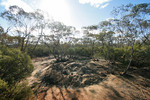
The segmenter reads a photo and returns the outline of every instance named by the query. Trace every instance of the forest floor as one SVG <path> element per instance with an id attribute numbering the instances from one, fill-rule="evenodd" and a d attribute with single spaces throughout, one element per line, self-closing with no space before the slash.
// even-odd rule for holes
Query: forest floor
<path id="1" fill-rule="evenodd" d="M 89 60 L 91 59 L 82 58 L 74 60 L 70 60 L 65 62 L 55 62 L 55 59 L 47 57 L 44 57 L 40 58 L 36 58 L 32 60 L 34 65 L 34 71 L 33 71 L 31 76 L 27 78 L 27 79 L 35 94 L 37 100 L 150 100 L 150 71 L 149 67 L 138 68 L 132 67 L 128 73 L 128 75 L 122 76 L 120 74 L 124 68 L 120 66 L 110 64 L 109 62 L 103 59 L 99 59 L 98 61 Z"/>

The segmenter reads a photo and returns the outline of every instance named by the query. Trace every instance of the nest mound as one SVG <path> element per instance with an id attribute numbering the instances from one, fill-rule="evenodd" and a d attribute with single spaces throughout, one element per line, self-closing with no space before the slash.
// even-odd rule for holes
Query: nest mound
<path id="1" fill-rule="evenodd" d="M 60 86 L 64 86 L 69 87 L 67 86 L 74 87 L 85 87 L 90 85 L 97 84 L 103 80 L 108 74 L 109 73 L 108 68 L 107 68 L 103 66 L 92 62 L 88 60 L 81 60 L 79 61 L 69 61 L 63 62 L 53 63 L 46 72 L 44 76 L 43 78 L 42 76 L 42 83 L 46 84 L 47 85 L 54 86 L 52 85 Z"/>

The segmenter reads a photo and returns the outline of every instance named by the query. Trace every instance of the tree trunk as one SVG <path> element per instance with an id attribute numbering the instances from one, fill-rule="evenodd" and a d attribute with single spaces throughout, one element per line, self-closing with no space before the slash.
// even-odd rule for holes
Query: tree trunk
<path id="1" fill-rule="evenodd" d="M 42 27 L 40 35 L 32 51 L 32 53 L 33 53 L 39 42 L 42 36 L 43 32 L 43 28 Z"/>
<path id="2" fill-rule="evenodd" d="M 41 36 L 39 36 L 39 37 L 33 49 L 32 50 L 32 54 L 34 52 L 41 38 Z"/>
<path id="3" fill-rule="evenodd" d="M 93 59 L 94 57 L 93 58 L 94 55 L 94 48 L 95 44 L 96 43 L 92 42 L 92 48 L 91 55 Z"/>
<path id="4" fill-rule="evenodd" d="M 134 43 L 132 43 L 131 55 L 129 63 L 126 69 L 124 70 L 123 75 L 125 75 L 130 67 L 131 65 L 131 63 L 133 59 L 134 47 L 133 49 Z"/>
<path id="5" fill-rule="evenodd" d="M 26 47 L 27 48 L 30 36 L 28 34 L 28 37 L 24 47 L 24 51 L 26 51 Z"/>
<path id="6" fill-rule="evenodd" d="M 24 40 L 25 38 L 23 36 L 21 43 L 21 51 L 24 51 Z"/>

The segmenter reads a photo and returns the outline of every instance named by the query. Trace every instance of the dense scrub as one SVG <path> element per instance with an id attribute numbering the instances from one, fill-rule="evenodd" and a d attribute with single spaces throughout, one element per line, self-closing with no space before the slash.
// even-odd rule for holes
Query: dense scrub
<path id="1" fill-rule="evenodd" d="M 31 48 L 33 48 L 33 46 L 30 47 L 30 49 L 28 49 L 28 54 L 29 54 L 31 58 L 42 57 L 48 56 L 51 55 L 51 49 L 48 49 L 50 48 L 43 46 L 45 45 L 38 45 L 34 51 L 30 51 Z"/>
<path id="2" fill-rule="evenodd" d="M 34 99 L 33 94 L 33 93 L 32 89 L 28 86 L 27 87 L 27 83 L 23 82 L 25 83 L 16 84 L 12 85 L 14 84 L 9 84 L 6 82 L 0 79 L 0 99 L 3 100 L 27 100 L 32 98 L 33 99 Z"/>
<path id="3" fill-rule="evenodd" d="M 1 79 L 2 79 L 10 83 L 14 82 L 21 81 L 21 79 L 22 79 L 30 75 L 30 74 L 33 70 L 33 66 L 30 58 L 26 53 L 22 53 L 22 52 L 16 49 L 4 47 L 4 46 L 0 48 L 0 73 L 1 73 L 0 75 Z"/>
<path id="4" fill-rule="evenodd" d="M 79 38 L 75 37 L 81 33 L 72 26 L 67 26 L 60 22 L 55 21 L 45 18 L 44 14 L 40 10 L 31 12 L 26 12 L 21 8 L 17 6 L 13 6 L 9 7 L 6 11 L 2 12 L 0 16 L 9 22 L 13 27 L 12 31 L 9 33 L 9 28 L 5 31 L 3 27 L 0 26 L 0 93 L 0 99 L 22 99 L 27 98 L 32 94 L 32 90 L 24 84 L 23 79 L 30 75 L 33 70 L 32 60 L 30 59 L 36 57 L 53 56 L 56 60 L 52 67 L 52 72 L 47 72 L 47 76 L 44 77 L 43 81 L 53 81 L 52 85 L 57 84 L 57 85 L 66 84 L 70 81 L 75 80 L 72 86 L 76 87 L 80 87 L 80 83 L 75 81 L 78 80 L 83 82 L 84 76 L 78 77 L 78 74 L 89 74 L 88 78 L 97 73 L 98 75 L 93 76 L 91 80 L 88 80 L 82 83 L 81 86 L 90 85 L 95 77 L 99 77 L 98 67 L 94 68 L 90 68 L 81 64 L 70 64 L 70 66 L 65 66 L 65 62 L 73 60 L 80 60 L 85 57 L 98 61 L 101 57 L 106 60 L 113 65 L 120 63 L 124 66 L 124 72 L 120 70 L 125 76 L 130 68 L 134 67 L 141 69 L 138 67 L 149 69 L 150 61 L 150 22 L 149 18 L 150 14 L 150 3 L 142 3 L 144 4 L 131 5 L 133 4 L 124 5 L 114 9 L 111 13 L 116 16 L 114 18 L 102 21 L 98 25 L 83 27 L 82 30 L 83 36 Z M 92 84 L 98 83 L 101 78 L 97 78 L 96 82 Z M 73 77 L 74 71 L 78 71 L 78 73 Z M 37 33 L 35 37 L 32 33 Z M 117 66 L 116 70 L 117 69 L 122 68 Z M 63 79 L 67 79 L 66 83 Z M 63 66 L 60 65 L 64 64 Z M 84 69 L 81 68 L 84 67 Z M 116 71 L 111 67 L 115 71 Z"/>
<path id="5" fill-rule="evenodd" d="M 25 77 L 29 76 L 32 71 L 33 71 L 33 66 L 30 58 L 26 53 L 22 53 L 20 50 L 11 48 L 8 48 L 4 46 L 1 46 L 0 49 L 0 99 L 3 100 L 9 99 L 14 100 L 23 100 L 32 97 L 33 93 L 30 87 L 28 87 L 26 82 L 22 81 Z"/>
<path id="6" fill-rule="evenodd" d="M 126 65 L 129 63 L 131 53 L 130 50 L 131 52 L 131 47 L 127 46 L 123 46 L 122 48 L 114 47 L 109 47 L 109 49 L 105 48 L 104 50 L 101 46 L 99 48 L 98 46 L 96 53 L 95 52 L 95 57 L 101 57 L 113 62 L 116 61 L 120 62 Z M 133 60 L 131 64 L 131 65 L 139 67 L 146 66 L 150 65 L 149 61 L 150 55 L 149 57 L 150 53 L 150 46 L 145 46 L 147 45 L 141 46 L 139 46 L 138 44 L 134 46 L 134 51 L 135 49 L 134 53 Z M 108 49 L 109 51 L 109 56 L 108 53 Z"/>

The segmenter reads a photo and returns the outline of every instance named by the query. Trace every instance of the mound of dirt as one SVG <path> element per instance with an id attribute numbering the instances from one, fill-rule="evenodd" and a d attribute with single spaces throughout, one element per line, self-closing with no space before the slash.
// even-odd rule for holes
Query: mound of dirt
<path id="1" fill-rule="evenodd" d="M 65 62 L 58 62 L 56 63 L 55 59 L 45 57 L 43 58 L 37 58 L 33 60 L 33 63 L 35 68 L 31 76 L 26 79 L 29 81 L 29 84 L 32 88 L 37 98 L 37 100 L 121 100 L 136 100 L 134 99 L 141 100 L 149 100 L 150 98 L 150 79 L 147 77 L 141 76 L 147 69 L 144 68 L 141 73 L 141 71 L 141 69 L 139 70 L 131 71 L 137 73 L 135 74 L 131 73 L 125 76 L 121 76 L 117 74 L 116 73 L 120 72 L 120 68 L 117 66 L 113 66 L 109 64 L 106 60 L 100 59 L 98 61 L 94 61 L 86 59 L 74 60 L 69 60 Z M 113 71 L 115 75 L 111 75 L 112 71 Z M 139 75 L 137 72 L 139 71 Z"/>
<path id="2" fill-rule="evenodd" d="M 47 70 L 45 75 L 46 76 L 42 77 L 42 83 L 43 83 L 47 85 L 53 86 L 53 85 L 69 87 L 85 87 L 90 85 L 97 84 L 103 80 L 108 74 L 108 68 L 105 67 L 101 65 L 90 62 L 92 61 L 83 60 L 81 61 L 69 61 L 65 62 L 55 63 L 50 66 L 49 70 Z"/>
<path id="3" fill-rule="evenodd" d="M 109 75 L 108 75 L 104 81 L 99 83 L 100 84 L 95 85 L 91 85 L 86 87 L 80 88 L 70 88 L 58 86 L 53 86 L 48 88 L 44 88 L 40 90 L 37 96 L 38 100 L 149 100 L 150 98 L 150 88 L 148 87 L 143 87 L 142 85 L 136 84 L 143 81 L 144 79 L 145 78 L 140 78 L 140 80 L 137 80 L 135 78 L 136 76 L 131 77 L 136 80 L 133 81 L 120 76 L 116 76 L 111 74 Z"/>

